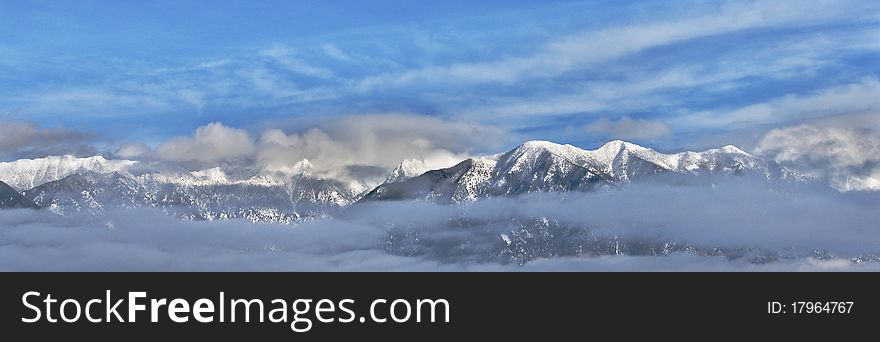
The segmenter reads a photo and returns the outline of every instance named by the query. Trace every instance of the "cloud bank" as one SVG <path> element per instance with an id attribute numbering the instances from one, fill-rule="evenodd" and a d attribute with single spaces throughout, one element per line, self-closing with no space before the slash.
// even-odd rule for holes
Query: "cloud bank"
<path id="1" fill-rule="evenodd" d="M 487 126 L 457 121 L 450 121 L 432 117 L 400 114 L 378 114 L 342 117 L 310 123 L 309 127 L 290 132 L 277 128 L 266 128 L 257 136 L 243 129 L 230 127 L 216 122 L 198 128 L 192 136 L 177 137 L 160 144 L 153 150 L 138 144 L 125 145 L 116 152 L 118 156 L 127 158 L 143 157 L 200 167 L 215 166 L 221 164 L 256 165 L 269 172 L 292 172 L 301 168 L 304 158 L 315 167 L 312 171 L 332 177 L 345 177 L 346 170 L 359 167 L 373 167 L 387 170 L 396 166 L 405 159 L 415 159 L 432 168 L 440 168 L 450 166 L 466 158 L 476 149 L 496 148 L 510 137 L 505 131 Z"/>
<path id="2" fill-rule="evenodd" d="M 65 128 L 45 128 L 33 123 L 11 121 L 0 118 L 0 158 L 7 159 L 42 157 L 48 155 L 70 154 L 77 155 L 90 155 L 95 153 L 95 149 L 89 145 L 96 138 L 93 134 Z"/>
<path id="3" fill-rule="evenodd" d="M 712 11 L 695 16 L 681 15 L 670 15 L 666 20 L 611 27 L 601 30 L 587 30 L 557 37 L 540 47 L 531 55 L 504 58 L 484 63 L 461 63 L 444 66 L 435 66 L 367 77 L 359 82 L 355 88 L 362 91 L 369 91 L 391 87 L 476 83 L 497 83 L 508 84 L 529 79 L 553 77 L 575 70 L 583 69 L 591 65 L 633 54 L 655 47 L 671 45 L 679 42 L 735 32 L 740 30 L 796 26 L 804 22 L 821 23 L 831 21 L 850 11 L 839 4 L 827 1 L 819 1 L 807 6 L 791 1 L 760 1 L 748 3 L 725 3 Z"/>
<path id="4" fill-rule="evenodd" d="M 256 146 L 246 130 L 231 128 L 215 122 L 196 129 L 194 136 L 190 137 L 181 137 L 175 138 L 158 146 L 155 151 L 158 158 L 165 160 L 178 162 L 183 161 L 193 161 L 205 163 L 216 163 L 222 161 L 233 161 L 247 157 L 254 153 Z"/>
<path id="5" fill-rule="evenodd" d="M 712 187 L 640 184 L 619 192 L 578 194 L 541 194 L 512 198 L 497 198 L 466 205 L 450 206 L 421 202 L 390 202 L 356 206 L 337 218 L 307 222 L 293 226 L 230 221 L 199 222 L 182 221 L 148 209 L 109 211 L 105 221 L 82 221 L 74 217 L 59 217 L 46 211 L 18 210 L 0 212 L 0 270 L 246 270 L 250 271 L 337 270 L 427 270 L 431 271 L 560 270 L 664 270 L 768 271 L 787 270 L 878 270 L 880 232 L 874 224 L 880 217 L 876 207 L 880 199 L 875 193 L 831 193 L 799 188 L 769 190 L 762 183 L 746 180 Z M 862 264 L 852 262 L 849 258 L 861 258 Z"/>
<path id="6" fill-rule="evenodd" d="M 828 179 L 832 187 L 841 191 L 860 190 L 880 190 L 880 114 L 868 114 L 859 116 L 830 119 L 772 130 L 763 137 L 756 148 L 756 153 L 768 156 L 783 165 L 819 178 Z"/>
<path id="7" fill-rule="evenodd" d="M 475 149 L 496 148 L 508 138 L 505 131 L 488 126 L 457 121 L 450 121 L 432 117 L 395 114 L 351 116 L 322 123 L 304 132 L 288 134 L 276 129 L 265 130 L 260 139 L 262 148 L 258 155 L 259 162 L 271 168 L 282 166 L 292 160 L 309 159 L 318 167 L 331 169 L 349 165 L 367 165 L 388 168 L 396 166 L 404 159 L 417 159 L 433 166 L 439 165 L 448 166 L 464 159 Z"/>
<path id="8" fill-rule="evenodd" d="M 727 112 L 705 113 L 696 113 L 683 116 L 674 121 L 683 126 L 708 128 L 709 127 L 734 127 L 758 124 L 766 124 L 797 120 L 815 119 L 832 115 L 838 115 L 842 116 L 875 112 L 880 110 L 880 103 L 876 100 L 880 95 L 880 81 L 876 78 L 867 78 L 857 82 L 821 89 L 810 94 L 797 95 L 789 94 L 761 103 L 750 105 Z"/>

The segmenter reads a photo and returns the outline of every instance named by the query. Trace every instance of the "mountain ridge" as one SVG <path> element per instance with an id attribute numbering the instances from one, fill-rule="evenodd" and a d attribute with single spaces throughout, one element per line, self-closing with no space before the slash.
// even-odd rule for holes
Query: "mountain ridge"
<path id="1" fill-rule="evenodd" d="M 505 153 L 489 156 L 468 159 L 450 168 L 430 171 L 412 179 L 383 184 L 364 196 L 360 201 L 381 200 L 420 199 L 449 203 L 471 201 L 482 197 L 509 196 L 533 192 L 552 192 L 591 191 L 599 189 L 610 189 L 633 180 L 667 173 L 697 176 L 703 174 L 756 174 L 768 180 L 803 180 L 803 176 L 782 167 L 775 163 L 752 155 L 732 145 L 700 152 L 689 151 L 667 154 L 621 140 L 610 141 L 593 150 L 586 150 L 570 145 L 566 145 L 540 140 L 528 141 Z"/>
<path id="2" fill-rule="evenodd" d="M 104 174 L 126 170 L 135 165 L 137 161 L 117 159 L 119 160 L 107 159 L 102 156 L 85 157 L 81 158 L 69 155 L 51 156 L 32 159 L 21 159 L 9 162 L 0 162 L 0 180 L 19 191 L 24 191 L 51 181 L 59 180 L 72 174 L 83 171 L 96 172 Z"/>
<path id="3" fill-rule="evenodd" d="M 247 169 L 235 170 L 217 167 L 193 171 L 160 171 L 132 173 L 136 161 L 115 161 L 98 158 L 49 157 L 41 159 L 47 166 L 34 166 L 34 160 L 25 160 L 25 167 L 14 168 L 17 179 L 32 182 L 65 176 L 23 191 L 12 188 L 13 192 L 24 196 L 25 201 L 63 215 L 78 213 L 101 215 L 107 207 L 129 208 L 144 207 L 158 208 L 172 215 L 195 220 L 246 219 L 256 222 L 288 223 L 330 215 L 356 202 L 416 199 L 447 203 L 469 202 L 488 197 L 517 195 L 534 192 L 587 192 L 616 189 L 622 184 L 663 174 L 698 176 L 705 174 L 722 174 L 726 175 L 757 174 L 768 181 L 800 179 L 798 175 L 772 162 L 751 155 L 731 145 L 699 152 L 688 151 L 668 154 L 621 140 L 610 141 L 592 150 L 540 140 L 527 141 L 507 152 L 464 159 L 452 167 L 429 170 L 421 160 L 408 159 L 389 172 L 384 183 L 364 189 L 364 185 L 316 176 L 311 172 L 313 165 L 305 159 L 284 170 Z M 9 174 L 0 173 L 3 178 L 10 178 Z M 27 175 L 29 169 L 37 175 Z M 58 161 L 66 162 L 58 168 Z"/>

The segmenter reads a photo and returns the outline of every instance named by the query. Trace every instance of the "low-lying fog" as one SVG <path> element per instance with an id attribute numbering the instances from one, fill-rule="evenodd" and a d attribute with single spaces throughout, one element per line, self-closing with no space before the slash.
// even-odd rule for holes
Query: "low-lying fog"
<path id="1" fill-rule="evenodd" d="M 434 270 L 445 271 L 546 270 L 601 271 L 630 270 L 720 270 L 724 271 L 803 270 L 880 270 L 880 193 L 839 193 L 809 186 L 772 188 L 761 182 L 744 179 L 711 184 L 669 185 L 638 183 L 614 192 L 527 195 L 513 198 L 488 199 L 469 204 L 441 205 L 424 202 L 385 202 L 354 205 L 338 217 L 292 225 L 256 224 L 244 221 L 183 221 L 151 209 L 109 210 L 103 218 L 60 217 L 46 210 L 7 210 L 0 212 L 0 270 L 247 270 L 251 271 L 340 270 Z"/>

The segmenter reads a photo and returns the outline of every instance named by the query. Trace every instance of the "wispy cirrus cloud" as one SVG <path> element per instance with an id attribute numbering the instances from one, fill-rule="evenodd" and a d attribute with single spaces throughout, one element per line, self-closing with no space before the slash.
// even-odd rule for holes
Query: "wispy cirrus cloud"
<path id="1" fill-rule="evenodd" d="M 261 55 L 271 58 L 286 70 L 303 75 L 323 79 L 332 79 L 336 77 L 331 70 L 304 62 L 295 57 L 293 51 L 288 47 L 276 44 L 269 48 L 260 52 Z"/>
<path id="2" fill-rule="evenodd" d="M 813 2 L 808 6 L 792 1 L 728 3 L 710 14 L 702 13 L 689 17 L 694 13 L 683 13 L 678 17 L 667 17 L 659 21 L 575 33 L 556 38 L 540 47 L 532 55 L 506 57 L 486 63 L 462 63 L 445 66 L 435 66 L 367 77 L 357 84 L 357 90 L 368 91 L 372 89 L 434 83 L 438 84 L 495 82 L 508 83 L 533 78 L 553 77 L 594 64 L 637 53 L 644 50 L 694 39 L 745 30 L 803 25 L 807 23 L 816 24 L 845 18 L 850 21 L 858 21 L 862 17 L 851 17 L 854 8 L 846 6 L 862 7 L 858 3 L 844 4 L 829 1 Z"/>
<path id="3" fill-rule="evenodd" d="M 414 24 L 391 21 L 372 27 L 291 36 L 246 32 L 232 38 L 237 44 L 206 40 L 204 48 L 159 45 L 155 54 L 128 55 L 115 50 L 74 51 L 53 57 L 24 45 L 5 49 L 18 55 L 0 73 L 11 85 L 0 93 L 0 108 L 20 108 L 33 120 L 44 123 L 63 117 L 120 133 L 126 128 L 148 124 L 157 141 L 213 121 L 241 123 L 245 120 L 393 112 L 412 112 L 491 125 L 527 133 L 534 138 L 593 144 L 589 137 L 566 134 L 603 116 L 614 121 L 626 117 L 666 122 L 674 138 L 700 130 L 712 135 L 730 125 L 775 124 L 761 107 L 774 98 L 810 96 L 823 89 L 862 82 L 880 71 L 872 61 L 880 54 L 875 26 L 880 20 L 875 3 L 843 0 L 839 1 L 725 1 L 684 6 L 673 3 L 649 3 L 611 7 L 600 4 L 550 4 L 476 17 L 443 18 Z M 239 39 L 254 34 L 253 41 L 242 45 Z M 290 28 L 287 24 L 276 27 L 279 33 Z M 756 106 L 738 113 L 733 110 Z"/>
<path id="4" fill-rule="evenodd" d="M 759 87 L 766 83 L 793 82 L 807 82 L 824 74 L 822 70 L 840 65 L 840 59 L 852 54 L 869 53 L 874 50 L 864 45 L 874 39 L 874 33 L 844 31 L 793 37 L 778 37 L 754 46 L 744 45 L 737 49 L 723 54 L 702 56 L 701 61 L 682 60 L 655 62 L 650 61 L 641 66 L 611 64 L 607 69 L 594 75 L 598 79 L 583 79 L 571 80 L 562 87 L 541 88 L 532 93 L 521 96 L 494 96 L 464 108 L 463 115 L 477 115 L 517 125 L 526 125 L 538 118 L 618 113 L 622 115 L 649 112 L 656 116 L 673 117 L 684 112 L 694 112 L 689 107 L 700 101 L 699 105 L 726 111 L 725 107 L 740 105 L 741 99 L 732 104 L 726 94 L 748 92 L 750 88 Z M 702 113 L 711 118 L 718 116 L 717 112 Z M 676 53 L 662 58 L 678 58 Z"/>
<path id="5" fill-rule="evenodd" d="M 880 81 L 875 78 L 867 78 L 858 82 L 821 89 L 810 94 L 798 95 L 789 94 L 769 101 L 750 105 L 725 112 L 703 112 L 683 115 L 673 120 L 678 124 L 685 127 L 723 127 L 784 122 L 794 120 L 801 120 L 834 115 L 861 113 L 880 110 Z"/>

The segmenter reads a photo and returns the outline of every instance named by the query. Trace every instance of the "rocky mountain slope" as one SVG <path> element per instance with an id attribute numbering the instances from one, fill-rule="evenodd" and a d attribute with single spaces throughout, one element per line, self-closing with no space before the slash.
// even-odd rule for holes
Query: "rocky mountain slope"
<path id="1" fill-rule="evenodd" d="M 0 209 L 19 208 L 32 208 L 36 206 L 26 198 L 19 192 L 5 183 L 0 181 Z"/>

